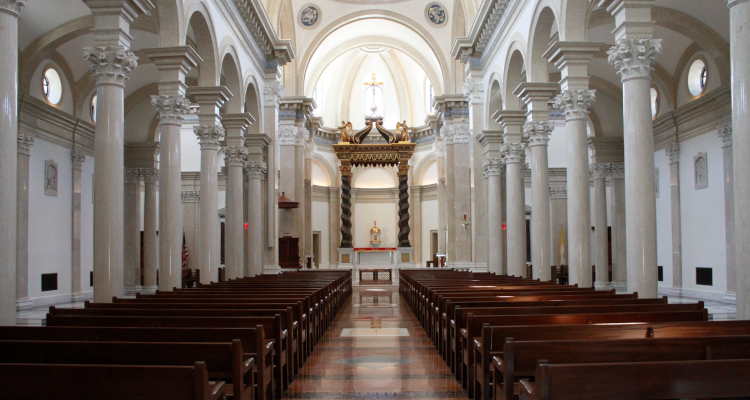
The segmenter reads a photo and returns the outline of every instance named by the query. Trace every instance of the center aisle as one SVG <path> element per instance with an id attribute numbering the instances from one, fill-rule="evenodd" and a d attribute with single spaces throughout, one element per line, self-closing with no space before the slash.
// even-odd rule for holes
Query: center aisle
<path id="1" fill-rule="evenodd" d="M 465 395 L 406 303 L 400 299 L 398 288 L 394 286 L 363 287 L 354 286 L 352 295 L 340 311 L 285 395 L 285 399 L 466 399 Z"/>

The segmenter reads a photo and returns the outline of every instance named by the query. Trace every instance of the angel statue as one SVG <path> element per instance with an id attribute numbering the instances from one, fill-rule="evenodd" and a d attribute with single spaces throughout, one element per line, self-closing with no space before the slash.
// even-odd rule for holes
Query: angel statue
<path id="1" fill-rule="evenodd" d="M 342 122 L 342 126 L 338 127 L 338 128 L 340 132 L 340 142 L 349 143 L 351 143 L 351 136 L 353 132 L 352 122 L 345 123 L 343 120 Z"/>
<path id="2" fill-rule="evenodd" d="M 408 127 L 406 123 L 406 120 L 404 120 L 403 123 L 397 122 L 396 126 L 396 130 L 399 135 L 399 141 L 401 141 L 405 142 L 409 141 L 408 131 Z"/>

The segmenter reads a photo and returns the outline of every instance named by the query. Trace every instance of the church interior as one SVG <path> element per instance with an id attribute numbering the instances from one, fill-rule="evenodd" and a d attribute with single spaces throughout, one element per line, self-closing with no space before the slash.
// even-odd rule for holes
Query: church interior
<path id="1" fill-rule="evenodd" d="M 1 398 L 24 399 L 355 399 L 594 400 L 750 398 L 750 210 L 741 199 L 750 197 L 750 0 L 0 0 L 0 366 Z"/>

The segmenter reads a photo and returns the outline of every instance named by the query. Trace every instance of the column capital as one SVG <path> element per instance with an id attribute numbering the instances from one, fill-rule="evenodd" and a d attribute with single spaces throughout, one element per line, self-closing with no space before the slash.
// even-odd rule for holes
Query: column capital
<path id="1" fill-rule="evenodd" d="M 305 154 L 305 158 L 308 159 L 312 159 L 314 153 L 317 149 L 317 147 L 315 143 L 311 140 L 307 140 L 304 142 Z"/>
<path id="2" fill-rule="evenodd" d="M 339 168 L 341 172 L 341 176 L 351 178 L 352 176 L 352 167 L 348 164 L 344 165 L 341 165 Z"/>
<path id="3" fill-rule="evenodd" d="M 268 171 L 268 167 L 265 162 L 249 161 L 245 165 L 243 169 L 246 176 L 250 179 L 260 179 L 264 178 Z"/>
<path id="4" fill-rule="evenodd" d="M 17 146 L 18 146 L 17 150 L 19 155 L 30 156 L 30 150 L 34 143 L 34 139 L 33 135 L 30 131 L 23 129 L 18 129 L 18 135 L 17 140 L 18 142 Z"/>
<path id="5" fill-rule="evenodd" d="M 200 201 L 200 191 L 182 191 L 181 194 L 181 199 L 182 203 L 199 203 Z"/>
<path id="6" fill-rule="evenodd" d="M 530 171 L 530 167 L 529 163 L 524 162 L 525 160 L 525 153 L 522 157 L 522 160 L 520 170 L 522 177 L 526 174 L 526 172 Z"/>
<path id="7" fill-rule="evenodd" d="M 304 146 L 305 142 L 309 139 L 309 134 L 308 130 L 302 127 L 290 125 L 280 125 L 278 133 L 279 145 Z"/>
<path id="8" fill-rule="evenodd" d="M 588 110 L 595 100 L 595 90 L 576 89 L 574 90 L 565 90 L 563 91 L 555 97 L 555 106 L 563 111 L 567 121 L 579 119 L 585 119 L 589 112 Z"/>
<path id="9" fill-rule="evenodd" d="M 610 179 L 624 179 L 625 175 L 625 167 L 623 162 L 611 162 L 609 167 L 609 171 L 608 171 Z"/>
<path id="10" fill-rule="evenodd" d="M 138 168 L 125 168 L 124 171 L 124 183 L 127 184 L 139 184 L 141 176 L 139 172 L 140 172 Z"/>
<path id="11" fill-rule="evenodd" d="M 436 158 L 445 158 L 445 150 L 446 152 L 444 140 L 441 140 L 435 139 L 433 143 L 432 149 L 436 156 Z"/>
<path id="12" fill-rule="evenodd" d="M 504 159 L 506 164 L 517 164 L 522 162 L 525 157 L 525 151 L 526 145 L 523 143 L 504 143 L 501 149 L 501 153 Z"/>
<path id="13" fill-rule="evenodd" d="M 201 126 L 194 126 L 194 132 L 199 140 L 201 150 L 217 150 L 221 147 L 220 142 L 224 138 L 225 131 L 223 127 L 214 125 L 210 126 Z"/>
<path id="14" fill-rule="evenodd" d="M 564 187 L 549 187 L 549 191 L 551 199 L 567 199 L 567 187 L 562 186 Z"/>
<path id="15" fill-rule="evenodd" d="M 158 180 L 159 174 L 159 170 L 156 168 L 139 168 L 138 171 L 140 175 L 144 180 L 144 182 L 149 184 L 154 183 Z"/>
<path id="16" fill-rule="evenodd" d="M 190 101 L 180 94 L 175 94 L 171 95 L 152 95 L 152 104 L 156 109 L 159 115 L 160 124 L 168 124 L 181 125 L 183 120 L 183 115 L 188 113 L 190 106 Z"/>
<path id="17" fill-rule="evenodd" d="M 665 152 L 669 159 L 669 164 L 674 164 L 679 163 L 680 147 L 679 143 L 678 142 L 674 142 L 665 148 Z"/>
<path id="18" fill-rule="evenodd" d="M 276 80 L 265 80 L 264 83 L 263 94 L 264 92 L 264 102 L 265 106 L 270 107 L 279 107 L 281 100 L 285 94 L 285 90 L 284 86 L 280 81 Z"/>
<path id="19" fill-rule="evenodd" d="M 443 139 L 444 145 L 452 145 L 453 143 L 453 134 L 452 127 L 453 126 L 444 124 L 440 129 L 440 135 Z"/>
<path id="20" fill-rule="evenodd" d="M 722 140 L 723 144 L 722 145 L 723 148 L 730 147 L 732 146 L 732 140 L 733 130 L 732 121 L 729 121 L 721 125 L 717 126 L 717 131 L 718 135 Z"/>
<path id="21" fill-rule="evenodd" d="M 484 88 L 481 80 L 474 78 L 469 78 L 463 83 L 462 90 L 463 94 L 468 97 L 470 104 L 484 104 Z"/>
<path id="22" fill-rule="evenodd" d="M 623 82 L 629 79 L 636 78 L 650 78 L 650 74 L 657 55 L 662 52 L 662 39 L 627 39 L 623 38 L 616 41 L 616 44 L 607 51 L 609 63 L 614 65 Z"/>
<path id="23" fill-rule="evenodd" d="M 453 144 L 467 143 L 471 143 L 471 131 L 468 122 L 456 122 L 448 125 L 451 126 L 452 140 Z"/>
<path id="24" fill-rule="evenodd" d="M 71 152 L 72 168 L 79 171 L 82 170 L 82 165 L 85 161 L 85 155 L 83 151 L 77 149 L 73 149 Z"/>
<path id="25" fill-rule="evenodd" d="M 226 146 L 224 149 L 224 153 L 225 165 L 228 167 L 243 167 L 245 162 L 248 151 L 246 147 L 242 146 Z"/>
<path id="26" fill-rule="evenodd" d="M 492 158 L 486 157 L 483 161 L 482 168 L 483 166 L 483 176 L 486 178 L 490 176 L 499 176 L 506 170 L 506 166 L 502 159 L 498 158 Z"/>
<path id="27" fill-rule="evenodd" d="M 609 163 L 593 163 L 589 165 L 589 170 L 593 179 L 606 179 L 610 169 Z"/>
<path id="28" fill-rule="evenodd" d="M 115 46 L 102 46 L 84 47 L 84 58 L 91 63 L 90 69 L 93 73 L 96 80 L 96 85 L 116 85 L 124 88 L 125 82 L 128 78 L 128 74 L 132 72 L 138 65 L 137 61 L 138 57 L 121 45 Z"/>
<path id="29" fill-rule="evenodd" d="M 527 140 L 530 147 L 539 146 L 547 146 L 549 141 L 549 136 L 554 129 L 555 125 L 554 121 L 541 121 L 539 122 L 528 122 L 523 125 L 523 135 Z"/>
<path id="30" fill-rule="evenodd" d="M 6 12 L 16 17 L 16 18 L 20 18 L 20 8 L 25 6 L 25 0 L 0 0 L 0 12 Z"/>

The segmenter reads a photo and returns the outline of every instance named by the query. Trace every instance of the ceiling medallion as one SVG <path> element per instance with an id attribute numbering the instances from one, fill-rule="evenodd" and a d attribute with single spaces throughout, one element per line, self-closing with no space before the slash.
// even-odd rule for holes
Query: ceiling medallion
<path id="1" fill-rule="evenodd" d="M 301 9 L 298 17 L 298 21 L 301 27 L 305 29 L 314 29 L 317 25 L 319 21 L 322 17 L 322 13 L 320 7 L 316 5 L 312 4 L 305 4 Z"/>
<path id="2" fill-rule="evenodd" d="M 389 49 L 388 47 L 382 46 L 373 45 L 371 46 L 366 46 L 360 47 L 360 51 L 370 54 L 378 54 L 383 53 L 388 51 Z"/>
<path id="3" fill-rule="evenodd" d="M 447 25 L 448 14 L 445 8 L 442 4 L 435 2 L 430 2 L 425 9 L 425 17 L 429 23 L 436 27 L 442 27 Z"/>

